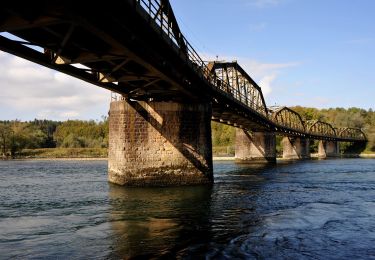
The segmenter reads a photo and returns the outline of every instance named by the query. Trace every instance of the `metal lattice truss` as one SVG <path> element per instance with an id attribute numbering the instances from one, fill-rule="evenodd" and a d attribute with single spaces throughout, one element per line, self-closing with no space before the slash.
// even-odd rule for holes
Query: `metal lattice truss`
<path id="1" fill-rule="evenodd" d="M 171 6 L 168 0 L 108 0 L 105 5 L 88 5 L 83 1 L 66 0 L 62 1 L 18 1 L 5 1 L 0 6 L 0 32 L 8 32 L 12 37 L 0 36 L 0 50 L 4 51 L 99 86 L 121 94 L 127 98 L 137 100 L 144 100 L 186 102 L 212 102 L 214 120 L 254 131 L 267 131 L 318 139 L 331 139 L 345 141 L 367 141 L 366 136 L 360 129 L 346 128 L 336 131 L 330 124 L 318 121 L 304 123 L 299 114 L 288 108 L 284 107 L 269 114 L 261 89 L 251 77 L 235 62 L 204 62 L 181 32 Z"/>
<path id="2" fill-rule="evenodd" d="M 336 138 L 337 136 L 336 132 L 332 125 L 328 123 L 317 120 L 311 120 L 306 122 L 306 129 L 308 133 L 319 137 L 319 136 L 323 138 Z"/>
<path id="3" fill-rule="evenodd" d="M 218 88 L 224 91 L 232 96 L 245 105 L 254 110 L 260 114 L 267 116 L 268 113 L 264 98 L 260 87 L 256 83 L 243 69 L 237 62 L 209 62 L 208 67 L 213 74 L 215 75 L 213 84 Z"/>
<path id="4" fill-rule="evenodd" d="M 307 138 L 316 139 L 334 140 L 349 141 L 366 141 L 367 137 L 361 129 L 357 128 L 335 128 L 330 124 L 322 121 L 316 120 L 304 121 L 300 115 L 295 111 L 289 108 L 284 106 L 285 107 L 269 107 L 268 110 L 270 114 L 273 121 L 276 125 L 276 132 L 282 135 L 291 136 L 302 136 Z"/>
<path id="5" fill-rule="evenodd" d="M 339 137 L 345 139 L 353 139 L 363 141 L 363 140 L 367 140 L 367 138 L 365 134 L 361 129 L 357 128 L 352 128 L 346 127 L 348 128 L 339 128 L 335 131 L 337 132 Z"/>
<path id="6" fill-rule="evenodd" d="M 285 133 L 289 134 L 300 135 L 304 134 L 306 131 L 304 122 L 299 114 L 293 110 L 289 108 L 284 106 L 285 107 L 275 108 L 277 109 L 268 110 L 272 111 L 272 120 L 280 127 L 277 127 L 281 133 Z"/>
<path id="7" fill-rule="evenodd" d="M 204 65 L 204 63 L 182 34 L 168 0 L 134 0 L 112 1 L 104 6 L 87 8 L 87 4 L 70 0 L 62 1 L 37 1 L 20 3 L 12 2 L 3 3 L 0 9 L 0 32 L 7 32 L 17 37 L 5 37 L 0 34 L 0 49 L 7 52 L 107 89 L 138 100 L 147 100 L 151 98 L 161 100 L 182 100 L 191 94 L 186 92 L 185 88 L 169 75 L 165 74 L 162 69 L 165 65 L 165 59 L 160 56 L 166 55 L 157 49 L 158 44 L 165 44 L 165 39 L 168 39 L 168 44 L 175 47 L 180 56 L 194 64 L 194 68 Z M 150 39 L 156 35 L 161 41 L 149 40 L 153 48 L 149 50 L 140 44 L 147 35 Z M 139 35 L 132 34 L 132 28 L 140 31 Z M 154 63 L 149 63 L 148 59 L 153 59 Z M 152 36 L 148 31 L 154 32 Z M 158 52 L 159 56 L 153 54 Z"/>

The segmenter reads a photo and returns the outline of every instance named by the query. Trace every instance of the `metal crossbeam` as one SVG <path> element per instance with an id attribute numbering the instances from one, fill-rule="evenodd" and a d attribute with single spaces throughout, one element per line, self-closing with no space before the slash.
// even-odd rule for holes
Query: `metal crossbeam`
<path id="1" fill-rule="evenodd" d="M 171 6 L 168 0 L 111 0 L 105 5 L 95 5 L 88 8 L 86 3 L 69 0 L 61 1 L 53 0 L 49 1 L 37 0 L 30 2 L 13 0 L 4 2 L 0 7 L 0 31 L 10 33 L 22 40 L 0 36 L 0 49 L 7 52 L 126 96 L 136 100 L 145 100 L 187 102 L 211 102 L 213 110 L 212 120 L 254 131 L 269 131 L 291 136 L 302 136 L 308 138 L 356 142 L 368 140 L 362 129 L 348 128 L 336 129 L 328 123 L 319 121 L 305 122 L 298 113 L 286 107 L 268 110 L 260 87 L 237 62 L 204 62 L 181 32 Z"/>

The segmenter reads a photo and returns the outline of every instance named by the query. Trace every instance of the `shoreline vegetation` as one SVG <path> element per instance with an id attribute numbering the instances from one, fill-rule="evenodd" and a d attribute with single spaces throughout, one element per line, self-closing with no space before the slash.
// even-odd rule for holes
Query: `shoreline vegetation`
<path id="1" fill-rule="evenodd" d="M 41 148 L 39 149 L 25 149 L 20 152 L 16 157 L 12 158 L 3 158 L 3 159 L 26 160 L 78 160 L 82 161 L 87 160 L 107 160 L 107 148 Z M 235 160 L 234 153 L 213 153 L 213 161 L 228 161 Z M 353 158 L 357 157 L 364 158 L 375 158 L 375 153 L 365 152 L 358 155 L 342 155 L 342 158 Z M 317 159 L 317 154 L 312 152 L 311 157 L 313 159 Z M 232 151 L 232 147 L 229 147 L 225 150 Z M 280 160 L 285 160 L 278 156 L 277 159 Z M 224 150 L 221 147 L 220 150 Z"/>
<path id="2" fill-rule="evenodd" d="M 0 158 L 8 159 L 47 158 L 107 158 L 109 128 L 107 116 L 101 119 L 96 121 L 70 120 L 64 121 L 42 120 L 37 119 L 25 122 L 17 120 L 0 121 Z M 295 111 L 300 114 L 303 120 L 320 120 L 325 122 L 329 122 L 335 127 L 355 127 L 363 129 L 367 136 L 369 142 L 356 145 L 348 143 L 340 143 L 340 150 L 344 156 L 352 154 L 375 154 L 375 113 L 372 109 L 366 110 L 358 108 L 339 108 L 321 109 L 301 107 L 290 107 Z M 214 157 L 226 157 L 234 156 L 235 140 L 235 128 L 231 126 L 218 123 L 212 121 L 212 139 L 213 153 Z M 277 135 L 276 140 L 276 154 L 281 158 L 282 150 L 281 143 L 282 137 Z M 318 141 L 311 140 L 310 151 L 312 155 L 318 151 Z"/>

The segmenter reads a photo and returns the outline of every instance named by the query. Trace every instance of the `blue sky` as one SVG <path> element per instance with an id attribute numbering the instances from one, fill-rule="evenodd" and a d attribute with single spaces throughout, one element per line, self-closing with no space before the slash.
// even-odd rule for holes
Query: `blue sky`
<path id="1" fill-rule="evenodd" d="M 375 26 L 373 15 L 375 8 L 375 1 L 367 0 L 350 1 L 336 0 L 230 0 L 191 0 L 187 1 L 171 0 L 172 6 L 183 33 L 190 42 L 205 59 L 237 60 L 262 88 L 268 105 L 285 105 L 289 106 L 300 105 L 322 108 L 333 107 L 350 107 L 375 108 Z M 99 119 L 108 112 L 110 93 L 107 91 L 4 53 L 0 53 L 0 71 L 2 78 L 0 97 L 0 119 L 17 119 L 28 120 L 35 118 L 43 118 L 63 120 L 68 119 Z"/>

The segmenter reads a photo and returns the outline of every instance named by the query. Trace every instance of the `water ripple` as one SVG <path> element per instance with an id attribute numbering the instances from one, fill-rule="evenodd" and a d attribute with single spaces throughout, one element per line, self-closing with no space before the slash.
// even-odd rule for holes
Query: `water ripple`
<path id="1" fill-rule="evenodd" d="M 16 161 L 0 161 L 0 259 L 17 258 L 107 259 L 138 258 L 159 258 L 254 259 L 375 259 L 375 160 L 345 159 L 341 160 L 307 161 L 288 163 L 283 162 L 277 166 L 247 165 L 230 162 L 218 162 L 214 164 L 215 180 L 213 187 L 141 188 L 133 189 L 107 184 L 107 164 L 103 161 Z"/>

